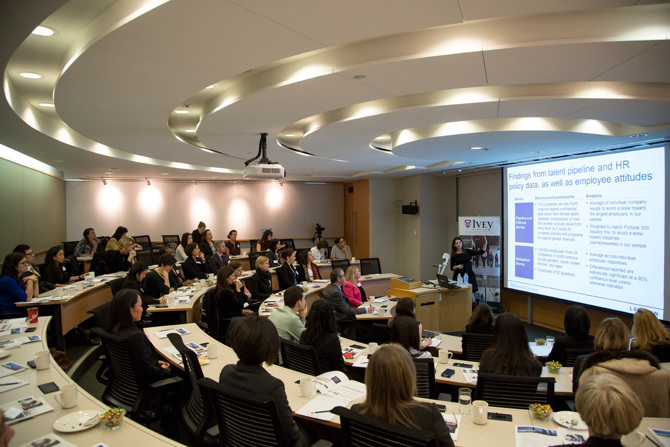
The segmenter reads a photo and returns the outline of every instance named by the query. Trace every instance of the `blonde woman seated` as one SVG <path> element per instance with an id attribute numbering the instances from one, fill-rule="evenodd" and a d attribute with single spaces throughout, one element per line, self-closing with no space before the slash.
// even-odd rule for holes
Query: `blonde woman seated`
<path id="1" fill-rule="evenodd" d="M 416 370 L 412 359 L 408 352 L 400 345 L 394 343 L 381 347 L 370 359 L 366 374 L 365 381 L 367 394 L 365 402 L 361 404 L 355 404 L 351 410 L 391 424 L 399 425 L 419 430 L 435 433 L 438 440 L 438 445 L 442 447 L 453 447 L 454 444 L 445 421 L 434 403 L 416 401 L 413 397 L 416 393 Z"/>
<path id="2" fill-rule="evenodd" d="M 579 390 L 587 378 L 593 375 L 606 374 L 612 374 L 623 380 L 636 394 L 642 403 L 645 417 L 670 417 L 670 370 L 660 370 L 660 365 L 657 359 L 649 353 L 644 351 L 627 351 L 627 344 L 629 337 L 628 328 L 616 317 L 603 320 L 595 336 L 594 345 L 596 351 L 585 359 L 581 365 L 579 373 Z"/>
<path id="3" fill-rule="evenodd" d="M 631 432 L 639 426 L 643 416 L 642 404 L 636 395 L 626 383 L 617 377 L 607 374 L 590 376 L 582 383 L 576 395 L 576 405 L 581 418 L 588 425 L 589 438 L 581 445 L 588 446 L 621 447 L 621 436 Z"/>
<path id="4" fill-rule="evenodd" d="M 122 237 L 118 243 L 119 247 L 119 251 L 123 258 L 122 263 L 122 270 L 125 271 L 129 270 L 132 265 L 136 262 L 136 254 L 134 240 L 129 237 Z"/>
<path id="5" fill-rule="evenodd" d="M 347 267 L 346 276 L 346 282 L 342 288 L 344 296 L 352 307 L 359 307 L 363 302 L 367 301 L 367 295 L 360 282 L 361 273 L 359 267 L 354 265 Z"/>
<path id="6" fill-rule="evenodd" d="M 658 358 L 660 362 L 666 362 L 670 361 L 670 334 L 660 321 L 651 311 L 641 308 L 635 313 L 633 327 L 631 331 L 634 339 L 632 345 L 632 349 L 637 350 L 649 351 Z"/>

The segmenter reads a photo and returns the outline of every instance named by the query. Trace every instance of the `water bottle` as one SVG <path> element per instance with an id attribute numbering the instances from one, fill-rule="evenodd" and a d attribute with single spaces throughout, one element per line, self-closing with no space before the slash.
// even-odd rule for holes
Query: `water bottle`
<path id="1" fill-rule="evenodd" d="M 461 274 L 459 272 L 457 279 L 457 285 L 459 286 L 463 285 L 463 278 Z"/>
<path id="2" fill-rule="evenodd" d="M 467 273 L 464 276 L 463 281 L 463 285 L 467 286 L 469 283 L 469 277 Z"/>

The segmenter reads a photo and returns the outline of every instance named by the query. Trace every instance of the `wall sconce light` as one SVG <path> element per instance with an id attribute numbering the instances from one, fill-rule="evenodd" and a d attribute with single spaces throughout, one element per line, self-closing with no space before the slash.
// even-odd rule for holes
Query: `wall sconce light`
<path id="1" fill-rule="evenodd" d="M 105 185 L 106 187 L 107 183 L 106 179 L 104 179 L 103 177 L 102 181 L 103 185 Z"/>
<path id="2" fill-rule="evenodd" d="M 151 182 L 147 177 L 146 182 L 148 186 L 151 186 Z"/>

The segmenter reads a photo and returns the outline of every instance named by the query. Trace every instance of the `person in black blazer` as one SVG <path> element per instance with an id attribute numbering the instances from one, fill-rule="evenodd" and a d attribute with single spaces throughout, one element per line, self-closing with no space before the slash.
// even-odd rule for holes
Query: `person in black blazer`
<path id="1" fill-rule="evenodd" d="M 197 244 L 193 243 L 192 244 L 188 244 L 185 250 L 187 257 L 186 261 L 183 262 L 182 266 L 186 280 L 195 279 L 207 279 L 207 266 L 204 255 L 200 250 Z"/>
<path id="2" fill-rule="evenodd" d="M 204 255 L 206 260 L 207 260 L 213 255 L 216 250 L 216 247 L 211 230 L 206 229 L 202 236 L 201 242 L 199 243 L 199 247 L 201 251 Z"/>
<path id="3" fill-rule="evenodd" d="M 272 396 L 277 406 L 280 422 L 289 435 L 292 445 L 303 445 L 304 437 L 293 418 L 293 412 L 287 400 L 284 384 L 281 380 L 274 377 L 263 367 L 263 363 L 271 365 L 277 361 L 280 344 L 278 333 L 273 323 L 266 319 L 255 314 L 241 319 L 232 328 L 229 334 L 230 344 L 240 360 L 235 365 L 225 365 L 220 374 L 219 382 L 227 386 L 248 394 L 257 394 Z"/>
<path id="4" fill-rule="evenodd" d="M 263 256 L 259 256 L 256 261 L 256 272 L 249 278 L 245 282 L 251 294 L 251 297 L 248 301 L 250 310 L 257 311 L 261 303 L 273 293 L 272 284 L 272 276 L 269 270 L 269 261 L 267 257 Z"/>
<path id="5" fill-rule="evenodd" d="M 70 274 L 66 269 L 64 265 L 65 258 L 64 251 L 62 246 L 54 246 L 49 249 L 45 257 L 45 265 L 42 272 L 45 280 L 57 287 L 64 286 L 71 282 L 83 279 L 85 275 L 71 276 Z"/>
<path id="6" fill-rule="evenodd" d="M 280 241 L 276 239 L 272 239 L 268 244 L 268 249 L 265 253 L 264 256 L 268 258 L 271 267 L 276 267 L 280 265 L 279 254 L 279 250 L 281 247 Z"/>
<path id="7" fill-rule="evenodd" d="M 565 349 L 594 349 L 594 337 L 589 335 L 590 325 L 590 319 L 584 307 L 577 305 L 572 305 L 567 310 L 564 317 L 564 328 L 567 335 L 557 337 L 548 358 L 549 361 L 561 361 Z"/>
<path id="8" fill-rule="evenodd" d="M 474 310 L 466 326 L 466 332 L 470 333 L 485 334 L 494 334 L 494 321 L 491 308 L 486 304 L 480 304 Z"/>
<path id="9" fill-rule="evenodd" d="M 244 287 L 240 282 L 236 281 L 235 271 L 229 266 L 224 266 L 218 271 L 217 278 L 217 284 L 213 293 L 213 297 L 217 304 L 218 314 L 220 320 L 243 316 L 253 312 L 250 310 L 244 309 L 244 305 L 247 301 L 247 297 L 244 292 Z"/>
<path id="10" fill-rule="evenodd" d="M 366 390 L 366 399 L 364 403 L 352 405 L 352 410 L 387 423 L 434 433 L 440 447 L 454 447 L 454 443 L 450 435 L 449 429 L 440 412 L 434 403 L 422 402 L 414 399 L 414 393 L 416 386 L 416 372 L 414 363 L 407 351 L 397 344 L 389 344 L 381 347 L 370 359 L 365 378 Z"/>
<path id="11" fill-rule="evenodd" d="M 210 273 L 217 274 L 220 268 L 229 264 L 229 258 L 226 254 L 226 249 L 225 242 L 221 240 L 218 240 L 214 242 L 215 248 L 215 252 L 207 261 L 208 268 Z"/>
<path id="12" fill-rule="evenodd" d="M 199 244 L 204 238 L 203 235 L 206 229 L 206 225 L 204 222 L 200 221 L 197 227 L 192 233 L 192 237 L 193 243 Z"/>
<path id="13" fill-rule="evenodd" d="M 288 248 L 281 251 L 280 255 L 283 262 L 280 268 L 276 270 L 279 288 L 279 290 L 284 290 L 290 287 L 298 284 L 297 279 L 297 272 L 293 266 L 296 256 L 296 250 Z"/>
<path id="14" fill-rule="evenodd" d="M 322 372 L 335 370 L 342 371 L 346 371 L 340 342 L 337 332 L 337 325 L 335 321 L 332 304 L 325 300 L 317 300 L 312 304 L 307 315 L 305 323 L 305 328 L 300 337 L 300 343 L 314 347 L 317 353 Z"/>
<path id="15" fill-rule="evenodd" d="M 347 302 L 342 291 L 342 287 L 346 280 L 343 269 L 337 268 L 331 271 L 330 276 L 331 283 L 324 289 L 323 293 L 324 299 L 328 300 L 333 306 L 335 310 L 335 316 L 337 321 L 348 320 L 355 319 L 356 314 L 372 313 L 374 309 L 373 305 L 367 308 L 352 308 Z"/>

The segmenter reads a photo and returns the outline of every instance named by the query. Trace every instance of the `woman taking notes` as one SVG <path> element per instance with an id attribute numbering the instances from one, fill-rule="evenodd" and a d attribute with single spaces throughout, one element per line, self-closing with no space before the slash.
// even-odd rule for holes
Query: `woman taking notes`
<path id="1" fill-rule="evenodd" d="M 22 278 L 21 277 L 28 269 L 28 264 L 23 253 L 10 253 L 5 257 L 0 278 L 0 312 L 5 313 L 19 313 L 15 303 L 30 301 L 39 294 L 38 277 L 33 275 Z"/>
<path id="2" fill-rule="evenodd" d="M 416 370 L 413 362 L 407 351 L 397 344 L 389 344 L 381 347 L 370 359 L 365 378 L 366 390 L 366 399 L 364 403 L 352 405 L 352 410 L 390 424 L 398 425 L 414 429 L 435 433 L 440 447 L 454 447 L 449 430 L 438 408 L 432 403 L 416 401 L 413 397 L 416 393 Z"/>

